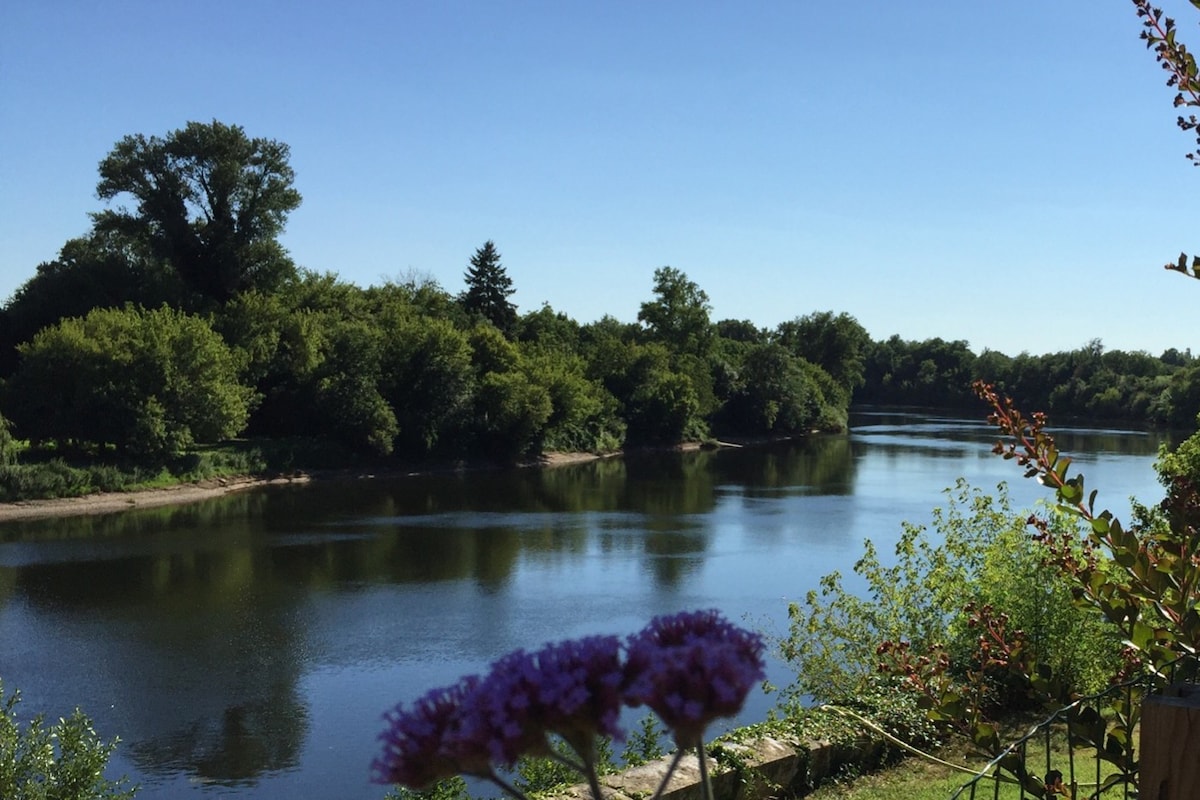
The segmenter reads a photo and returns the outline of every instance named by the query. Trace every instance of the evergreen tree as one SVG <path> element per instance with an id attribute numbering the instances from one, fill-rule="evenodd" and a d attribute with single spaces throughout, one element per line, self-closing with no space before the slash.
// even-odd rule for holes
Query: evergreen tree
<path id="1" fill-rule="evenodd" d="M 512 283 L 500 261 L 500 255 L 492 241 L 488 240 L 482 247 L 477 249 L 470 261 L 470 266 L 465 274 L 467 289 L 460 297 L 460 303 L 468 314 L 477 314 L 488 320 L 510 338 L 515 331 L 517 319 L 516 306 L 507 299 L 513 292 Z"/>

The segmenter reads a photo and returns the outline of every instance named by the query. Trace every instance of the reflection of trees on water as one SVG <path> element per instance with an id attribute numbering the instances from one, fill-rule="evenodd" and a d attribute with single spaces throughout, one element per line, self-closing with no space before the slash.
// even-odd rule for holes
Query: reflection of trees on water
<path id="1" fill-rule="evenodd" d="M 647 558 L 644 568 L 652 576 L 655 586 L 661 589 L 673 589 L 678 587 L 684 579 L 698 571 L 703 564 L 709 536 L 705 533 L 690 533 L 675 531 L 647 531 L 644 541 L 644 551 Z"/>
<path id="2" fill-rule="evenodd" d="M 54 659 L 52 681 L 65 686 L 93 685 L 93 694 L 110 699 L 118 719 L 109 723 L 124 737 L 129 757 L 143 772 L 168 774 L 182 770 L 205 782 L 238 782 L 297 765 L 307 729 L 307 713 L 297 686 L 301 672 L 303 627 L 294 620 L 295 594 L 271 580 L 270 567 L 261 551 L 234 549 L 90 562 L 39 564 L 16 569 L 18 590 L 33 604 L 42 607 L 63 627 L 80 631 L 66 638 L 73 650 L 96 619 L 102 619 L 104 636 L 88 636 L 83 650 Z"/>
<path id="3" fill-rule="evenodd" d="M 1178 445 L 1179 437 L 1167 431 L 1148 431 L 1141 434 L 1112 430 L 1076 430 L 1056 431 L 1051 429 L 1060 453 L 1076 457 L 1107 455 L 1156 456 L 1162 444 L 1170 446 Z"/>
<path id="4" fill-rule="evenodd" d="M 269 501 L 269 496 L 261 491 L 243 491 L 207 500 L 182 505 L 147 508 L 132 508 L 126 511 L 97 515 L 84 515 L 42 519 L 17 520 L 0 523 L 0 543 L 81 539 L 92 540 L 124 539 L 147 536 L 158 536 L 165 530 L 208 529 L 219 526 L 243 526 L 247 520 L 259 517 Z"/>
<path id="5" fill-rule="evenodd" d="M 846 495 L 853 493 L 855 468 L 850 437 L 842 435 L 817 435 L 811 437 L 752 448 L 734 449 L 720 452 L 720 471 L 723 484 L 739 487 L 745 497 L 776 497 L 783 491 L 794 490 L 797 494 Z"/>
<path id="6" fill-rule="evenodd" d="M 183 771 L 203 782 L 227 784 L 253 782 L 265 773 L 297 767 L 300 746 L 307 731 L 307 713 L 296 696 L 295 686 L 281 687 L 281 697 L 264 696 L 226 708 L 219 717 L 196 719 L 177 730 L 156 739 L 135 741 L 130 747 L 131 760 L 148 773 L 166 774 Z"/>

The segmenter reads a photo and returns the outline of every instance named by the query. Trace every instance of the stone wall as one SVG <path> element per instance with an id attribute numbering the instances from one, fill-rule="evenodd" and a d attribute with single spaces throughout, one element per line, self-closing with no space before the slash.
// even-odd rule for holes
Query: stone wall
<path id="1" fill-rule="evenodd" d="M 822 741 L 794 742 L 767 736 L 744 742 L 720 741 L 711 745 L 708 762 L 715 800 L 764 800 L 783 797 L 801 797 L 846 767 L 875 768 L 885 756 L 886 745 L 881 741 L 864 739 L 852 744 L 834 744 Z M 670 766 L 673 756 L 666 756 L 646 764 L 600 778 L 607 800 L 646 800 L 653 796 Z M 703 800 L 698 762 L 693 754 L 682 758 L 662 796 L 662 800 Z M 591 800 L 586 783 L 572 787 L 556 796 L 556 800 Z"/>

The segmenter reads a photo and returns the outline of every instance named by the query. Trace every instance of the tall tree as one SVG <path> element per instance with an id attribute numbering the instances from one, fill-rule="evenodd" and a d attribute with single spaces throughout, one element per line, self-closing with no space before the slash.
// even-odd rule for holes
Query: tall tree
<path id="1" fill-rule="evenodd" d="M 714 338 L 714 329 L 710 319 L 711 308 L 707 294 L 678 269 L 667 266 L 654 270 L 654 300 L 642 304 L 637 319 L 648 326 L 654 338 L 664 343 L 676 354 L 686 353 L 703 356 L 707 355 Z"/>
<path id="2" fill-rule="evenodd" d="M 461 304 L 467 313 L 481 315 L 509 337 L 515 332 L 517 320 L 516 306 L 507 299 L 514 291 L 511 281 L 500 261 L 500 255 L 492 241 L 488 240 L 484 245 L 476 250 L 470 261 L 470 265 L 465 274 L 467 288 L 460 297 Z"/>
<path id="3" fill-rule="evenodd" d="M 97 231 L 117 231 L 144 241 L 154 255 L 169 263 L 186 285 L 204 299 L 222 305 L 238 293 L 251 289 L 272 290 L 296 271 L 276 237 L 283 232 L 288 213 L 298 207 L 302 197 L 294 187 L 288 146 L 275 140 L 248 137 L 242 127 L 214 121 L 210 123 L 191 122 L 163 137 L 125 136 L 99 165 L 98 195 L 106 201 L 130 194 L 137 205 L 132 209 L 121 207 L 93 215 Z"/>

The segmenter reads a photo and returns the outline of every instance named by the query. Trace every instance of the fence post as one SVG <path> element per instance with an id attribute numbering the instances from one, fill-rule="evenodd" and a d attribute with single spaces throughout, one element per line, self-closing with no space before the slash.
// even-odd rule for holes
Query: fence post
<path id="1" fill-rule="evenodd" d="M 1200 686 L 1193 684 L 1178 684 L 1168 688 L 1163 694 L 1147 696 L 1143 702 L 1141 721 L 1141 753 L 1139 775 L 1139 797 L 1143 800 L 1194 800 L 1200 797 Z"/>

